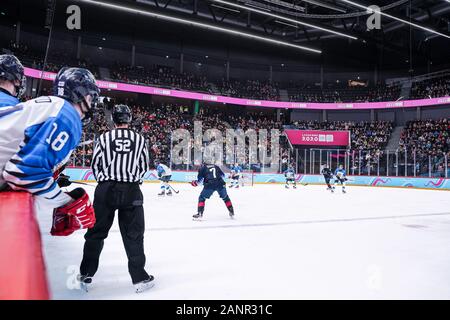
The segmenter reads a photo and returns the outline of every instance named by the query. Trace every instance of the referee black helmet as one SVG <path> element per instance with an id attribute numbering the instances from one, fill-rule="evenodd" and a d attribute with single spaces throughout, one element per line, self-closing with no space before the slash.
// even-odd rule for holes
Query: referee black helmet
<path id="1" fill-rule="evenodd" d="M 127 124 L 131 123 L 132 119 L 131 111 L 129 107 L 126 105 L 120 104 L 114 106 L 112 114 L 113 122 L 116 124 Z"/>

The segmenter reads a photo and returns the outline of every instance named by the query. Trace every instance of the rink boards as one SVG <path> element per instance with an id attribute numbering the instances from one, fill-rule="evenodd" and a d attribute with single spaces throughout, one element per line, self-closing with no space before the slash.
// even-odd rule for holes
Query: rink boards
<path id="1" fill-rule="evenodd" d="M 367 186 L 382 187 L 392 187 L 415 188 L 425 189 L 450 190 L 450 179 L 440 178 L 394 177 L 360 176 L 348 176 L 347 185 Z M 81 181 L 96 182 L 91 170 L 86 168 L 65 168 L 65 174 L 69 175 L 71 180 L 76 181 Z M 253 177 L 253 181 L 258 184 L 277 183 L 285 183 L 285 178 L 283 174 L 265 173 L 255 173 Z M 172 180 L 176 182 L 189 182 L 197 179 L 197 172 L 193 171 L 172 171 Z M 296 174 L 296 180 L 298 184 L 325 184 L 323 176 L 319 175 L 310 175 Z M 157 182 L 158 178 L 155 171 L 148 171 L 144 177 L 144 181 L 149 182 Z"/>

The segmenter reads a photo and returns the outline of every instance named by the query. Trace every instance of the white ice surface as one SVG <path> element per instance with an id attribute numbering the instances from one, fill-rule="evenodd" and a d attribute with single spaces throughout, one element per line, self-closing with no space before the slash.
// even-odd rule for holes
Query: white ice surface
<path id="1" fill-rule="evenodd" d="M 50 237 L 51 212 L 40 210 L 38 214 L 52 295 L 53 299 L 419 299 L 450 299 L 450 192 L 404 189 L 357 187 L 347 187 L 348 193 L 329 193 L 324 186 L 301 186 L 296 190 L 285 190 L 282 185 L 260 185 L 228 191 L 236 211 L 236 220 L 229 219 L 225 206 L 216 194 L 206 202 L 205 221 L 192 221 L 191 217 L 196 211 L 197 199 L 201 188 L 194 188 L 186 184 L 174 184 L 180 193 L 170 198 L 158 198 L 159 184 L 144 184 L 146 228 L 145 239 L 145 251 L 147 258 L 147 271 L 155 276 L 155 287 L 146 293 L 134 294 L 128 273 L 126 257 L 116 219 L 103 249 L 98 272 L 88 293 L 71 288 L 82 257 L 84 231 L 79 231 L 67 237 Z M 94 188 L 86 187 L 92 198 Z"/>

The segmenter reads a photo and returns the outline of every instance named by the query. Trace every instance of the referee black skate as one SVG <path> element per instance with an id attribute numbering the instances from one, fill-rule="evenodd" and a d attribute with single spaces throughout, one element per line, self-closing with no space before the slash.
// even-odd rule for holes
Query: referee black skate
<path id="1" fill-rule="evenodd" d="M 143 196 L 139 186 L 145 173 L 149 168 L 149 161 L 147 145 L 144 138 L 139 134 L 128 128 L 132 118 L 130 108 L 125 105 L 116 105 L 113 110 L 113 118 L 116 128 L 101 135 L 95 147 L 92 162 L 93 173 L 98 183 L 95 192 L 93 205 L 95 210 L 96 220 L 94 227 L 85 234 L 85 242 L 79 277 L 80 284 L 86 289 L 98 269 L 99 259 L 104 242 L 112 225 L 115 215 L 115 211 L 118 210 L 118 220 L 121 234 L 128 259 L 128 269 L 137 293 L 152 287 L 154 278 L 145 271 L 144 236 L 145 225 L 144 220 Z"/>

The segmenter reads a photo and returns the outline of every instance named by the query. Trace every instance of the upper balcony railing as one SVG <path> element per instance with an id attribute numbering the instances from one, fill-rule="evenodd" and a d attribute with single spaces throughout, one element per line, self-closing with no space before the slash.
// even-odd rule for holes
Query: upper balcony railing
<path id="1" fill-rule="evenodd" d="M 382 109 L 410 108 L 421 107 L 428 107 L 440 105 L 450 105 L 450 96 L 437 98 L 399 101 L 373 102 L 337 103 L 321 103 L 272 101 L 238 98 L 202 93 L 140 85 L 116 82 L 98 80 L 98 86 L 102 89 L 117 91 L 138 93 L 179 98 L 227 104 L 285 109 L 323 110 L 359 110 Z M 34 78 L 41 78 L 45 80 L 54 80 L 56 73 L 46 72 L 30 68 L 25 68 L 25 75 Z"/>

